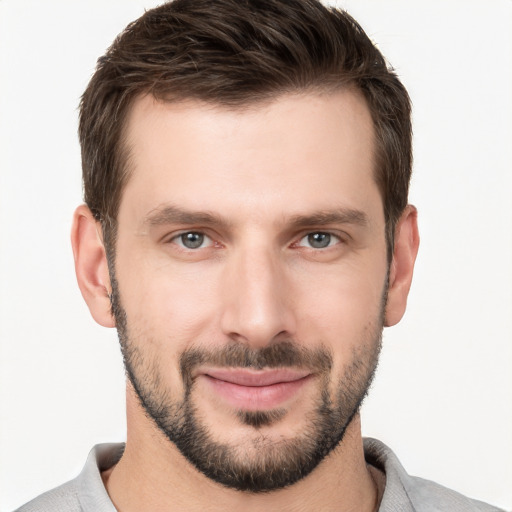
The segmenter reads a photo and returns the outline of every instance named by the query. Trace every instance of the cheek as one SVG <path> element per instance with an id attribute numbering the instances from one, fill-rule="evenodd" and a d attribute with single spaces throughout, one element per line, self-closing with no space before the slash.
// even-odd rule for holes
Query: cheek
<path id="1" fill-rule="evenodd" d="M 347 267 L 335 269 L 322 277 L 316 276 L 303 280 L 297 288 L 297 296 L 301 297 L 301 313 L 300 317 L 299 339 L 316 340 L 330 347 L 336 357 L 340 356 L 345 360 L 352 357 L 353 352 L 359 345 L 374 341 L 375 333 L 380 328 L 381 320 L 383 295 L 386 279 L 386 266 L 368 266 L 364 270 Z"/>
<path id="2" fill-rule="evenodd" d="M 145 338 L 151 339 L 153 344 L 171 344 L 177 351 L 181 351 L 192 341 L 204 335 L 204 331 L 211 325 L 215 309 L 216 272 L 211 269 L 207 271 L 199 265 L 174 265 L 165 257 L 151 257 L 143 255 L 139 257 L 134 256 L 121 258 L 116 262 L 116 271 L 119 285 L 121 301 L 126 312 L 130 329 L 138 329 Z M 122 254 L 131 254 L 128 250 Z"/>
<path id="3" fill-rule="evenodd" d="M 155 379 L 153 386 L 161 385 L 173 390 L 173 397 L 183 393 L 183 384 L 180 375 L 179 361 L 183 351 L 202 340 L 213 339 L 211 306 L 214 302 L 209 297 L 211 290 L 203 284 L 196 272 L 179 272 L 168 265 L 153 265 L 148 260 L 131 258 L 124 261 L 120 258 L 116 265 L 121 303 L 126 313 L 128 341 L 141 353 L 143 364 L 142 374 L 148 372 L 149 380 Z"/>

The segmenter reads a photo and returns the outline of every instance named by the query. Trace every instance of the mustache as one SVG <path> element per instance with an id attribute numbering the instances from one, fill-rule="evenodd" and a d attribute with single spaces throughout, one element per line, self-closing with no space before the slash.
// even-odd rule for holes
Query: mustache
<path id="1" fill-rule="evenodd" d="M 210 365 L 218 367 L 231 367 L 257 369 L 291 367 L 308 369 L 315 373 L 326 373 L 332 369 L 332 354 L 327 348 L 322 346 L 312 349 L 301 346 L 291 340 L 285 340 L 281 342 L 260 348 L 252 348 L 246 345 L 235 343 L 214 349 L 207 349 L 191 348 L 184 351 L 180 358 L 180 371 L 184 382 L 188 383 L 191 379 L 191 373 L 197 367 L 203 365 Z"/>

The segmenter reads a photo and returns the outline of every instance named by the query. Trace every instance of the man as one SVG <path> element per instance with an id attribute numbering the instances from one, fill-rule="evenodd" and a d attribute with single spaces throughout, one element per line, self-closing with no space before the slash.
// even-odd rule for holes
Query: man
<path id="1" fill-rule="evenodd" d="M 396 325 L 404 313 L 419 241 L 415 208 L 406 203 L 411 167 L 410 103 L 405 89 L 358 25 L 344 12 L 327 9 L 315 1 L 177 1 L 149 11 L 125 30 L 102 59 L 81 101 L 80 122 L 85 200 L 75 213 L 72 238 L 78 284 L 93 316 L 100 325 L 117 328 L 126 367 L 128 432 L 126 445 L 104 445 L 94 448 L 80 477 L 34 500 L 19 510 L 156 510 L 382 510 L 498 510 L 429 482 L 408 476 L 390 449 L 376 440 L 362 440 L 359 411 L 377 366 L 383 326 Z"/>

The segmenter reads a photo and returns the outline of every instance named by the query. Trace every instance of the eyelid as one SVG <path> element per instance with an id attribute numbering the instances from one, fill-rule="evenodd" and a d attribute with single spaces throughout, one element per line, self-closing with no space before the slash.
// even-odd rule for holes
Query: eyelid
<path id="1" fill-rule="evenodd" d="M 184 229 L 163 238 L 164 243 L 168 244 L 173 243 L 179 247 L 184 250 L 188 250 L 193 251 L 194 249 L 189 248 L 178 242 L 182 236 L 189 233 L 193 233 L 201 235 L 204 237 L 204 242 L 206 244 L 196 249 L 202 248 L 206 248 L 215 245 L 215 240 L 203 230 L 199 229 Z"/>
<path id="2" fill-rule="evenodd" d="M 195 233 L 203 235 L 206 237 L 213 238 L 205 229 L 201 228 L 178 228 L 176 229 L 166 229 L 165 234 L 160 236 L 160 240 L 165 243 L 168 243 L 177 238 L 187 233 Z"/>
<path id="3" fill-rule="evenodd" d="M 347 233 L 336 230 L 324 229 L 310 229 L 301 233 L 296 237 L 296 241 L 292 243 L 292 247 L 304 247 L 308 249 L 315 250 L 325 250 L 339 244 L 347 243 L 347 241 L 350 237 Z M 306 238 L 310 235 L 317 234 L 321 234 L 319 233 L 329 235 L 334 238 L 337 239 L 338 243 L 331 244 L 324 248 L 319 248 L 309 247 L 305 245 L 300 245 L 300 242 Z"/>

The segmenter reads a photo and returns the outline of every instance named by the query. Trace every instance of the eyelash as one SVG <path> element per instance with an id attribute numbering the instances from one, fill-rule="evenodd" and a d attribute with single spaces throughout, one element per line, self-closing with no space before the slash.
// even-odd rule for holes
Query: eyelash
<path id="1" fill-rule="evenodd" d="M 322 231 L 310 231 L 303 235 L 296 241 L 291 244 L 291 247 L 297 248 L 302 247 L 308 249 L 321 251 L 329 248 L 344 242 L 344 240 L 340 235 L 327 231 Z M 173 236 L 167 243 L 174 243 L 183 250 L 188 251 L 193 251 L 207 248 L 213 246 L 221 247 L 220 243 L 216 242 L 208 235 L 201 231 L 189 230 L 191 231 L 185 231 Z M 199 245 L 196 247 L 187 247 L 183 241 L 183 237 L 188 235 L 198 235 L 201 239 Z M 327 245 L 320 247 L 312 247 L 313 242 L 312 237 L 318 236 L 327 237 Z M 304 240 L 308 240 L 309 246 L 306 246 L 301 244 Z M 209 244 L 203 248 L 203 243 L 209 239 Z M 324 240 L 320 238 L 319 243 L 321 244 Z M 337 243 L 330 243 L 334 240 Z"/>
<path id="2" fill-rule="evenodd" d="M 197 231 L 191 230 L 189 231 L 185 231 L 178 234 L 172 237 L 169 241 L 169 243 L 174 243 L 179 246 L 183 250 L 195 251 L 199 249 L 203 249 L 212 245 L 216 245 L 213 239 L 202 231 Z M 183 237 L 187 235 L 199 235 L 202 239 L 201 244 L 196 247 L 187 247 L 183 242 Z M 205 240 L 209 240 L 210 244 L 206 247 L 202 247 Z"/>

